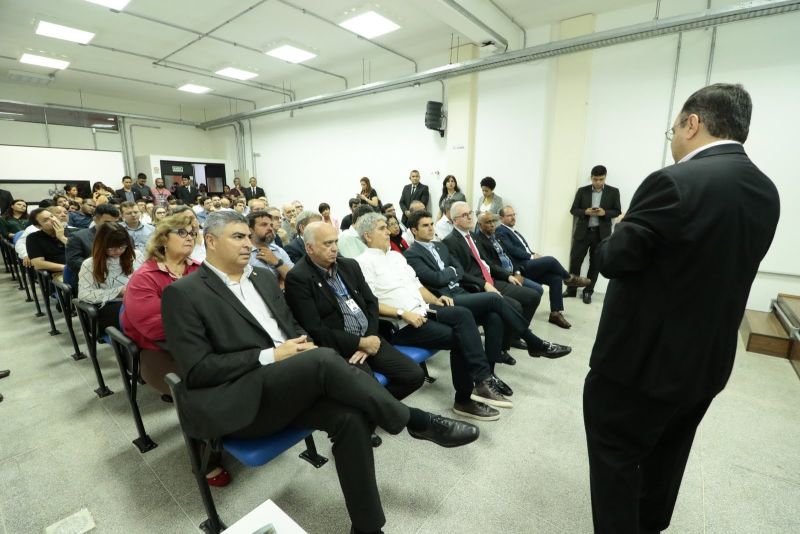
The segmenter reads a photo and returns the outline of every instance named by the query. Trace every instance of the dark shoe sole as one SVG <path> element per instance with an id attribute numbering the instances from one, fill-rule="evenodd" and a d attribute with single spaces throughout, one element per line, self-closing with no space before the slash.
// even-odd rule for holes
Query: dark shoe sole
<path id="1" fill-rule="evenodd" d="M 453 406 L 453 411 L 454 413 L 463 417 L 469 418 L 481 421 L 494 421 L 499 420 L 500 414 L 498 413 L 494 415 L 486 416 L 482 416 L 468 412 L 459 410 Z"/>
<path id="2" fill-rule="evenodd" d="M 549 354 L 542 352 L 535 352 L 528 355 L 535 358 L 542 357 L 550 359 L 556 359 L 567 355 L 571 352 L 571 348 L 565 351 Z"/>
<path id="3" fill-rule="evenodd" d="M 485 398 L 474 393 L 469 397 L 473 400 L 477 402 L 483 403 L 496 408 L 513 408 L 513 403 L 510 401 L 498 401 L 493 399 Z"/>

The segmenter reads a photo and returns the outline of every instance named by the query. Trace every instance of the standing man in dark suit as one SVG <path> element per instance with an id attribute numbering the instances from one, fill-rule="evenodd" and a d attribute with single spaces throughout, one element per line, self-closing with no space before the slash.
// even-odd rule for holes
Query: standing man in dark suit
<path id="1" fill-rule="evenodd" d="M 186 433 L 199 438 L 230 437 L 253 438 L 268 436 L 291 426 L 326 431 L 332 439 L 337 471 L 354 532 L 379 532 L 385 520 L 377 488 L 369 425 L 376 424 L 396 435 L 405 427 L 413 437 L 430 440 L 444 446 L 459 446 L 478 439 L 478 430 L 474 426 L 410 408 L 397 401 L 373 379 L 347 365 L 332 349 L 317 348 L 295 321 L 272 274 L 263 269 L 249 266 L 251 244 L 246 219 L 234 211 L 222 211 L 209 214 L 204 231 L 207 256 L 202 268 L 168 286 L 163 293 L 162 312 L 168 348 L 181 367 L 182 387 L 176 392 L 186 410 Z"/>
<path id="2" fill-rule="evenodd" d="M 258 198 L 266 196 L 263 188 L 257 186 L 257 180 L 255 177 L 251 177 L 249 181 L 249 187 L 245 188 L 244 192 L 246 201 L 248 201 L 254 198 Z"/>
<path id="3" fill-rule="evenodd" d="M 668 528 L 695 432 L 714 396 L 724 388 L 732 369 L 740 325 L 751 286 L 760 263 L 769 248 L 779 217 L 779 196 L 773 183 L 750 161 L 742 146 L 748 135 L 752 103 L 742 85 L 714 84 L 691 94 L 667 134 L 676 164 L 650 174 L 635 192 L 628 212 L 611 237 L 599 244 L 597 256 L 600 272 L 610 279 L 584 389 L 584 417 L 588 446 L 594 528 L 597 533 L 657 533 Z M 708 295 L 708 266 L 723 265 L 714 275 L 715 285 L 725 289 L 725 295 Z"/>
<path id="4" fill-rule="evenodd" d="M 116 190 L 115 195 L 119 202 L 136 202 L 142 198 L 141 192 L 139 190 L 132 187 L 132 178 L 129 176 L 124 176 L 122 180 L 123 188 Z"/>
<path id="5" fill-rule="evenodd" d="M 410 215 L 410 206 L 413 201 L 417 200 L 423 203 L 427 211 L 429 204 L 429 191 L 427 185 L 420 184 L 420 174 L 418 170 L 411 170 L 409 178 L 410 184 L 404 186 L 399 203 L 402 213 L 402 222 L 405 226 Z"/>
<path id="6" fill-rule="evenodd" d="M 199 195 L 199 191 L 195 185 L 191 181 L 190 177 L 184 176 L 181 179 L 181 184 L 177 189 L 174 196 L 179 200 L 183 202 L 184 205 L 190 206 L 195 204 Z"/>
<path id="7" fill-rule="evenodd" d="M 395 398 L 402 399 L 421 387 L 424 380 L 424 374 L 420 366 L 402 354 L 378 333 L 379 308 L 378 302 L 366 282 L 359 266 L 354 259 L 338 257 L 337 230 L 328 224 L 316 222 L 309 224 L 304 233 L 305 244 L 307 253 L 288 273 L 285 284 L 286 299 L 300 324 L 320 346 L 332 348 L 348 361 L 370 374 L 374 370 L 384 375 L 388 380 L 387 388 Z"/>
<path id="8" fill-rule="evenodd" d="M 598 275 L 598 268 L 595 258 L 596 249 L 601 240 L 611 236 L 612 220 L 621 214 L 621 207 L 619 190 L 605 183 L 607 171 L 605 166 L 597 165 L 591 169 L 591 184 L 578 189 L 570 211 L 574 217 L 574 227 L 570 258 L 569 272 L 579 276 L 581 271 L 581 266 L 588 250 L 589 254 L 589 264 L 587 277 L 591 280 L 591 284 L 585 287 L 582 292 L 583 302 L 587 304 L 591 303 L 591 298 Z M 562 296 L 569 297 L 576 297 L 576 288 L 568 288 Z"/>

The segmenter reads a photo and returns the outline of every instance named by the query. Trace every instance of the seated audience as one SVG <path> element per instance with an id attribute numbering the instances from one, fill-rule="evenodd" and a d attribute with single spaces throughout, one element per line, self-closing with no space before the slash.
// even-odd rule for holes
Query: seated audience
<path id="1" fill-rule="evenodd" d="M 244 191 L 241 185 L 240 178 L 236 176 L 233 181 L 233 186 L 230 190 L 230 196 L 237 199 L 240 198 L 244 199 Z"/>
<path id="2" fill-rule="evenodd" d="M 30 223 L 28 219 L 27 204 L 24 200 L 18 200 L 13 201 L 0 217 L 0 234 L 10 240 L 13 239 L 16 233 L 24 230 Z"/>
<path id="3" fill-rule="evenodd" d="M 285 249 L 293 263 L 297 263 L 306 253 L 303 238 L 303 233 L 308 224 L 322 220 L 321 216 L 317 213 L 309 210 L 300 212 L 296 217 L 296 228 L 297 234 L 295 238 L 285 245 Z"/>
<path id="4" fill-rule="evenodd" d="M 219 200 L 220 208 L 218 209 L 232 209 L 232 205 L 231 200 L 228 196 L 224 196 Z"/>
<path id="5" fill-rule="evenodd" d="M 503 206 L 503 202 L 502 198 L 494 193 L 497 184 L 494 178 L 490 177 L 486 177 L 480 181 L 482 196 L 477 205 L 475 211 L 476 215 L 479 215 L 484 212 L 490 212 L 496 215 Z"/>
<path id="6" fill-rule="evenodd" d="M 200 197 L 194 209 L 196 216 L 201 228 L 202 228 L 208 216 L 213 210 L 213 200 L 208 197 Z"/>
<path id="7" fill-rule="evenodd" d="M 285 233 L 286 237 L 283 241 L 288 244 L 297 235 L 296 222 L 296 215 L 299 213 L 293 203 L 288 203 L 283 205 L 282 210 L 282 215 L 283 219 L 281 225 L 282 228 Z"/>
<path id="8" fill-rule="evenodd" d="M 187 224 L 191 224 L 196 234 L 195 241 L 195 245 L 190 257 L 193 261 L 200 263 L 205 259 L 205 248 L 200 229 L 199 221 L 197 219 L 195 211 L 190 206 L 177 206 L 173 211 L 173 215 L 181 215 L 186 219 Z"/>
<path id="9" fill-rule="evenodd" d="M 76 212 L 70 212 L 68 215 L 68 220 L 70 225 L 76 228 L 81 229 L 89 228 L 93 220 L 96 204 L 93 199 L 88 198 L 83 200 L 82 204 L 80 206 L 80 210 Z"/>
<path id="10" fill-rule="evenodd" d="M 122 218 L 122 223 L 133 239 L 136 250 L 143 252 L 145 251 L 147 244 L 155 229 L 152 225 L 141 223 L 141 213 L 137 204 L 133 202 L 123 202 L 120 206 L 120 210 Z"/>
<path id="11" fill-rule="evenodd" d="M 332 440 L 336 468 L 354 533 L 379 533 L 385 521 L 377 486 L 370 436 L 373 424 L 397 435 L 405 426 L 411 436 L 449 447 L 461 446 L 478 439 L 478 429 L 472 425 L 403 406 L 372 378 L 346 364 L 331 348 L 318 348 L 296 322 L 272 276 L 264 276 L 262 270 L 248 265 L 249 231 L 243 216 L 225 210 L 211 215 L 204 230 L 208 256 L 200 270 L 165 288 L 163 314 L 169 350 L 179 359 L 183 386 L 177 391 L 187 412 L 186 433 L 199 438 L 263 438 L 291 426 L 326 431 Z M 341 530 L 330 524 L 330 531 Z"/>
<path id="12" fill-rule="evenodd" d="M 240 197 L 235 200 L 233 204 L 233 208 L 236 212 L 244 215 L 246 208 L 246 201 L 242 198 L 244 197 Z"/>
<path id="13" fill-rule="evenodd" d="M 403 399 L 421 386 L 424 379 L 424 373 L 418 365 L 398 351 L 378 333 L 378 303 L 365 281 L 360 268 L 355 260 L 347 258 L 337 258 L 338 252 L 336 231 L 327 224 L 316 222 L 308 225 L 304 234 L 307 253 L 288 273 L 286 281 L 286 298 L 294 315 L 300 324 L 320 346 L 332 348 L 351 363 L 370 373 L 374 370 L 383 374 L 388 380 L 387 388 L 396 399 Z M 372 209 L 366 205 L 359 209 Z"/>
<path id="14" fill-rule="evenodd" d="M 67 184 L 65 187 L 65 194 L 68 200 L 78 202 L 79 206 L 82 200 L 79 196 L 78 189 L 77 185 L 73 184 Z"/>
<path id="15" fill-rule="evenodd" d="M 119 312 L 129 279 L 133 272 L 140 267 L 143 261 L 143 255 L 134 248 L 132 239 L 125 228 L 114 222 L 101 224 L 93 229 L 97 230 L 93 245 L 92 255 L 82 262 L 78 277 L 79 300 L 98 306 L 99 332 L 105 332 L 105 327 L 112 326 L 119 328 Z"/>
<path id="16" fill-rule="evenodd" d="M 456 179 L 453 175 L 448 175 L 443 179 L 442 192 L 439 201 L 439 221 L 446 218 L 449 213 L 449 209 L 445 204 L 448 200 L 451 204 L 457 201 L 462 201 L 466 202 L 466 198 L 463 192 L 461 192 Z"/>
<path id="17" fill-rule="evenodd" d="M 360 180 L 360 184 L 361 188 L 359 193 L 353 198 L 358 198 L 361 205 L 366 204 L 373 208 L 377 212 L 381 212 L 381 203 L 377 191 L 372 188 L 371 183 L 368 177 L 362 177 Z"/>
<path id="18" fill-rule="evenodd" d="M 66 225 L 61 222 L 48 208 L 37 208 L 30 213 L 29 218 L 30 223 L 37 227 L 40 231 L 32 233 L 28 236 L 26 244 L 27 252 L 31 264 L 36 270 L 52 272 L 55 277 L 60 277 L 66 263 L 65 254 L 65 246 L 68 239 L 65 234 Z"/>
<path id="19" fill-rule="evenodd" d="M 409 215 L 413 213 L 426 210 L 426 206 L 423 202 L 418 200 L 413 200 L 409 205 L 409 209 L 408 211 Z M 403 237 L 409 245 L 413 244 L 414 240 L 414 235 L 408 227 L 402 235 Z"/>
<path id="20" fill-rule="evenodd" d="M 355 227 L 369 248 L 356 259 L 359 264 L 367 284 L 378 301 L 379 315 L 389 318 L 394 327 L 389 341 L 394 344 L 414 346 L 430 349 L 451 350 L 450 356 L 452 379 L 456 394 L 453 409 L 457 414 L 481 420 L 497 420 L 500 412 L 487 405 L 510 408 L 513 404 L 503 395 L 514 393 L 492 373 L 475 320 L 468 309 L 455 305 L 452 298 L 445 296 L 436 297 L 419 282 L 414 271 L 401 254 L 389 248 L 389 233 L 384 216 L 377 213 L 369 213 L 359 218 Z M 428 313 L 435 313 L 435 320 L 428 320 Z"/>
<path id="21" fill-rule="evenodd" d="M 55 195 L 52 200 L 52 205 L 62 207 L 66 210 L 68 210 L 69 204 L 69 200 L 66 196 L 62 195 Z"/>
<path id="22" fill-rule="evenodd" d="M 398 252 L 402 254 L 408 249 L 409 245 L 402 236 L 400 230 L 400 224 L 397 218 L 393 215 L 385 216 L 388 232 L 389 230 L 389 245 L 391 250 Z"/>
<path id="23" fill-rule="evenodd" d="M 76 294 L 79 294 L 79 290 L 77 277 L 84 261 L 92 255 L 93 245 L 98 226 L 107 223 L 117 222 L 120 216 L 119 211 L 113 204 L 103 204 L 96 207 L 93 216 L 93 226 L 72 233 L 69 237 L 66 247 L 66 264 L 73 276 L 71 280 L 66 280 L 72 287 Z"/>
<path id="24" fill-rule="evenodd" d="M 169 215 L 166 207 L 162 206 L 158 206 L 153 209 L 152 225 L 156 226 L 165 218 Z"/>
<path id="25" fill-rule="evenodd" d="M 262 211 L 268 209 L 268 204 L 263 200 L 259 198 L 253 198 L 249 200 L 248 199 L 247 204 L 248 208 L 247 213 L 251 211 Z M 278 211 L 278 212 L 280 216 L 280 211 Z"/>
<path id="26" fill-rule="evenodd" d="M 273 224 L 273 228 L 275 232 L 275 242 L 278 246 L 283 247 L 284 243 L 288 243 L 289 241 L 288 237 L 282 227 L 282 218 L 281 211 L 276 207 L 267 207 L 263 208 L 272 216 Z"/>
<path id="27" fill-rule="evenodd" d="M 331 215 L 330 208 L 330 204 L 324 202 L 319 205 L 318 210 L 322 218 L 322 221 L 330 225 L 339 230 L 339 222 L 336 218 Z"/>
<path id="28" fill-rule="evenodd" d="M 435 225 L 435 235 L 437 240 L 441 241 L 445 238 L 450 235 L 454 228 L 454 225 L 450 213 L 453 203 L 458 200 L 447 199 L 442 203 L 443 215 L 437 222 Z"/>
<path id="29" fill-rule="evenodd" d="M 69 214 L 73 213 L 74 212 L 79 212 L 81 208 L 81 204 L 75 201 L 71 200 L 69 201 L 68 210 Z"/>
<path id="30" fill-rule="evenodd" d="M 343 218 L 341 222 L 340 229 L 342 231 L 348 230 L 353 223 L 353 216 L 356 209 L 361 205 L 360 198 L 351 198 L 348 203 L 350 209 L 350 213 Z"/>
<path id="31" fill-rule="evenodd" d="M 247 219 L 248 225 L 251 231 L 251 239 L 253 246 L 249 262 L 251 266 L 268 268 L 276 277 L 282 287 L 289 271 L 294 265 L 287 252 L 275 243 L 275 233 L 272 221 L 272 216 L 266 211 L 256 211 L 248 214 Z"/>
<path id="32" fill-rule="evenodd" d="M 338 243 L 338 250 L 340 255 L 347 258 L 355 258 L 361 254 L 367 248 L 363 241 L 359 236 L 354 227 L 355 222 L 362 216 L 367 213 L 374 213 L 373 209 L 367 205 L 361 205 L 352 213 L 352 224 L 348 229 L 343 231 L 339 236 Z"/>
<path id="33" fill-rule="evenodd" d="M 140 223 L 148 225 L 152 225 L 152 216 L 149 212 L 147 208 L 147 202 L 143 200 L 140 200 L 135 203 L 139 209 L 140 215 Z"/>

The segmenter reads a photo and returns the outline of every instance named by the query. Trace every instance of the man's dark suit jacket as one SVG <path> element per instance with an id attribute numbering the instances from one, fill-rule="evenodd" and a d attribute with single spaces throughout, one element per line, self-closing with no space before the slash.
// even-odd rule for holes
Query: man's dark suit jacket
<path id="1" fill-rule="evenodd" d="M 0 188 L 0 214 L 4 213 L 13 203 L 14 201 L 13 195 L 8 191 Z"/>
<path id="2" fill-rule="evenodd" d="M 588 232 L 588 224 L 591 217 L 585 214 L 586 209 L 592 207 L 592 185 L 587 185 L 577 190 L 570 212 L 575 218 L 573 238 L 576 240 L 581 240 L 585 238 Z M 611 235 L 612 220 L 621 214 L 620 194 L 618 189 L 606 184 L 603 189 L 600 203 L 600 207 L 606 211 L 605 215 L 599 218 L 599 232 L 601 238 L 605 238 Z"/>
<path id="3" fill-rule="evenodd" d="M 340 354 L 348 358 L 358 350 L 360 337 L 344 331 L 344 318 L 334 293 L 320 271 L 307 255 L 298 261 L 288 274 L 285 281 L 285 289 L 286 299 L 295 317 L 313 338 L 318 346 L 333 348 Z M 337 259 L 338 272 L 352 297 L 367 317 L 368 327 L 365 336 L 378 335 L 378 301 L 371 291 L 357 262 L 351 259 L 341 257 Z"/>
<path id="4" fill-rule="evenodd" d="M 116 190 L 115 195 L 117 199 L 118 199 L 120 203 L 128 201 L 126 196 L 124 188 Z M 141 193 L 139 189 L 135 189 L 132 185 L 131 192 L 134 197 L 134 202 L 142 199 Z"/>
<path id="5" fill-rule="evenodd" d="M 305 245 L 303 239 L 298 235 L 293 239 L 284 247 L 283 247 L 289 256 L 293 263 L 297 263 L 300 259 L 306 255 Z"/>
<path id="6" fill-rule="evenodd" d="M 428 186 L 421 183 L 417 184 L 416 188 L 413 195 L 411 193 L 412 186 L 409 182 L 403 189 L 399 203 L 402 213 L 402 220 L 403 224 L 406 224 L 408 219 L 404 212 L 409 210 L 410 205 L 413 201 L 418 200 L 423 203 L 428 210 L 430 197 Z"/>
<path id="7" fill-rule="evenodd" d="M 442 271 L 433 256 L 423 245 L 415 241 L 404 254 L 408 263 L 414 270 L 418 278 L 423 285 L 437 296 L 445 295 L 451 297 L 453 293 L 449 286 L 451 282 L 455 281 L 464 289 L 477 292 L 482 291 L 485 283 L 482 277 L 479 278 L 466 274 L 460 263 L 450 255 L 448 248 L 440 242 L 432 242 L 446 268 Z"/>
<path id="8" fill-rule="evenodd" d="M 495 236 L 500 243 L 506 253 L 516 265 L 517 264 L 530 260 L 531 256 L 516 236 L 513 229 L 500 224 L 496 229 Z M 530 251 L 533 252 L 533 247 L 523 238 Z"/>
<path id="9" fill-rule="evenodd" d="M 261 197 L 266 196 L 263 188 L 259 187 L 256 187 L 256 195 L 253 195 L 251 187 L 243 187 L 244 191 L 245 199 L 248 201 L 253 198 L 257 198 Z"/>
<path id="10" fill-rule="evenodd" d="M 480 256 L 489 264 L 491 273 L 498 273 L 497 278 L 502 280 L 507 281 L 509 275 L 513 274 L 505 270 L 499 255 L 493 245 L 489 238 L 480 231 L 478 231 L 472 234 L 479 252 Z M 511 261 L 515 271 L 521 270 L 514 259 L 510 255 L 501 241 L 497 239 L 506 254 Z M 500 275 L 508 273 L 505 278 L 500 278 Z M 491 275 L 495 278 L 495 274 Z"/>
<path id="11" fill-rule="evenodd" d="M 460 233 L 456 227 L 442 242 L 446 245 L 451 255 L 464 267 L 465 275 L 473 277 L 482 289 L 485 283 L 480 266 L 476 262 L 464 237 Z M 506 283 L 511 273 L 505 270 L 497 257 L 497 262 L 489 261 L 485 261 L 489 266 L 490 274 L 492 278 Z M 477 241 L 473 234 L 473 239 L 476 243 L 477 249 Z"/>
<path id="12" fill-rule="evenodd" d="M 601 274 L 610 279 L 590 363 L 593 371 L 653 398 L 688 402 L 711 398 L 724 388 L 732 369 L 740 325 L 751 285 L 772 240 L 780 212 L 778 193 L 773 183 L 750 161 L 740 144 L 725 144 L 708 148 L 687 161 L 652 173 L 634 193 L 629 211 L 610 237 L 600 243 L 596 252 Z M 709 279 L 719 291 L 709 291 Z"/>
<path id="13" fill-rule="evenodd" d="M 136 184 L 132 185 L 132 190 L 138 192 L 141 198 L 147 201 L 152 201 L 153 197 L 151 188 L 146 184 L 143 185 Z"/>
<path id="14" fill-rule="evenodd" d="M 184 205 L 195 205 L 197 197 L 200 193 L 196 186 L 190 184 L 188 187 L 181 185 L 177 188 L 175 192 L 175 196 L 177 199 L 182 201 Z"/>
<path id="15" fill-rule="evenodd" d="M 254 420 L 258 412 L 263 388 L 263 373 L 252 372 L 260 368 L 259 355 L 262 350 L 274 346 L 272 339 L 255 318 L 211 269 L 204 265 L 199 270 L 165 287 L 162 298 L 162 315 L 168 349 L 179 365 L 185 389 L 180 390 L 185 409 L 187 431 L 190 435 L 201 438 L 219 437 L 244 428 Z M 294 338 L 305 333 L 293 317 L 272 274 L 266 269 L 255 267 L 249 278 L 287 338 Z"/>
<path id="16" fill-rule="evenodd" d="M 73 289 L 77 289 L 77 285 L 78 275 L 83 261 L 92 255 L 93 244 L 96 234 L 97 227 L 82 229 L 71 234 L 68 239 L 65 250 L 66 262 L 66 266 L 72 271 L 75 283 Z"/>

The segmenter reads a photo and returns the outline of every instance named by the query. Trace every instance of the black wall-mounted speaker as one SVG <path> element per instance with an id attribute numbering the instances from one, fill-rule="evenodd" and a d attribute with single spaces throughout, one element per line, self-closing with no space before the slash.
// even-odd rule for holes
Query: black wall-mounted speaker
<path id="1" fill-rule="evenodd" d="M 426 106 L 425 121 L 425 127 L 429 129 L 438 131 L 443 138 L 444 135 L 444 127 L 443 129 L 444 115 L 442 110 L 443 106 L 443 103 L 434 101 L 428 101 Z"/>

